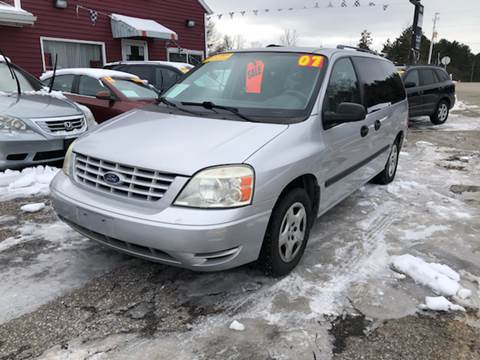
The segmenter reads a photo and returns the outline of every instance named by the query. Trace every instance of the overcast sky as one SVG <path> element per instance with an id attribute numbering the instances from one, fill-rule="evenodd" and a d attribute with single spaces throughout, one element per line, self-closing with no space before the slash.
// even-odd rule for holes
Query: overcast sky
<path id="1" fill-rule="evenodd" d="M 330 0 L 245 0 L 234 2 L 230 0 L 206 0 L 215 13 L 227 13 L 220 20 L 213 16 L 219 32 L 234 36 L 241 33 L 248 47 L 251 43 L 264 45 L 272 43 L 278 43 L 284 29 L 296 29 L 299 36 L 298 45 L 328 47 L 341 43 L 349 45 L 357 45 L 362 29 L 367 29 L 372 32 L 374 42 L 373 47 L 379 51 L 387 38 L 393 39 L 398 36 L 401 30 L 413 22 L 413 7 L 408 0 L 359 0 L 362 7 L 353 7 L 355 0 L 346 0 L 347 8 L 340 8 L 341 0 L 331 0 L 335 8 L 327 8 Z M 422 0 L 425 10 L 423 29 L 427 37 L 431 37 L 434 13 L 439 11 L 440 17 L 437 28 L 440 38 L 445 38 L 451 41 L 456 40 L 468 44 L 476 54 L 480 52 L 480 0 Z M 318 1 L 319 9 L 279 12 L 275 9 L 293 7 L 314 6 Z M 244 16 L 237 14 L 231 19 L 227 12 L 260 9 L 258 17 L 251 13 Z M 389 4 L 387 11 L 383 11 L 383 4 Z M 375 7 L 366 6 L 372 1 L 376 3 Z M 264 9 L 274 9 L 266 14 Z"/>

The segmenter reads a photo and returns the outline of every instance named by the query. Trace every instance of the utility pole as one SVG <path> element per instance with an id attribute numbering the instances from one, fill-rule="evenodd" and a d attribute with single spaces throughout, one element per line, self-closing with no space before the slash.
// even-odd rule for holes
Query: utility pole
<path id="1" fill-rule="evenodd" d="M 434 43 L 437 37 L 436 26 L 437 22 L 439 19 L 439 12 L 435 13 L 435 16 L 433 20 L 433 28 L 432 35 L 429 52 L 428 63 L 429 64 L 431 64 L 431 60 L 432 56 L 433 48 Z"/>
<path id="2" fill-rule="evenodd" d="M 423 21 L 424 7 L 421 3 L 421 0 L 408 0 L 415 6 L 414 19 L 412 29 L 411 47 L 410 56 L 410 62 L 414 65 L 420 57 L 416 55 L 420 53 L 421 46 L 422 32 Z"/>

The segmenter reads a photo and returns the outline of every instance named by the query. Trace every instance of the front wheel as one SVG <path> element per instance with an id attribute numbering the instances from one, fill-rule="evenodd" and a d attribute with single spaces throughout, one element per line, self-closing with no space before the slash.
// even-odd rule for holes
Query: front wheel
<path id="1" fill-rule="evenodd" d="M 438 105 L 436 110 L 435 113 L 430 116 L 431 122 L 436 125 L 440 125 L 445 123 L 447 121 L 449 114 L 449 105 L 446 100 L 441 100 Z"/>
<path id="2" fill-rule="evenodd" d="M 389 184 L 394 180 L 396 173 L 398 165 L 398 161 L 400 149 L 400 141 L 398 140 L 393 144 L 386 164 L 384 170 L 373 179 L 373 182 L 378 184 L 385 185 Z"/>
<path id="3" fill-rule="evenodd" d="M 259 260 L 268 275 L 277 276 L 282 276 L 288 274 L 299 262 L 304 252 L 308 239 L 313 219 L 312 212 L 312 202 L 305 190 L 298 188 L 291 191 L 281 199 L 273 211 L 270 220 L 264 240 Z"/>

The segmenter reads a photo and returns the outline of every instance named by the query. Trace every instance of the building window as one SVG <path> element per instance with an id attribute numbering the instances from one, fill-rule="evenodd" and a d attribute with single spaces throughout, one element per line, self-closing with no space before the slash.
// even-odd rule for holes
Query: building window
<path id="1" fill-rule="evenodd" d="M 43 71 L 53 70 L 56 55 L 58 55 L 57 69 L 68 68 L 96 68 L 103 67 L 105 60 L 105 44 L 102 42 L 91 42 L 79 40 L 45 38 L 43 37 L 40 39 L 41 43 L 42 56 L 43 62 Z"/>
<path id="2" fill-rule="evenodd" d="M 167 57 L 168 61 L 175 62 L 181 62 L 190 64 L 195 66 L 201 64 L 204 58 L 204 54 L 203 51 L 185 49 L 173 48 L 167 48 Z"/>
<path id="3" fill-rule="evenodd" d="M 138 40 L 122 39 L 122 61 L 141 61 L 148 60 L 148 46 L 147 42 L 142 40 Z"/>

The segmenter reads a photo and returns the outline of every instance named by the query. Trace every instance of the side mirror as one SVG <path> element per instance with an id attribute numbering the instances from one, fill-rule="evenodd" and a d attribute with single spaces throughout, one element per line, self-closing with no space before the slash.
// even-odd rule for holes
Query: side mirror
<path id="1" fill-rule="evenodd" d="M 96 98 L 100 100 L 106 100 L 111 101 L 115 100 L 114 97 L 111 92 L 106 90 L 101 90 L 103 91 L 98 91 L 96 94 Z"/>
<path id="2" fill-rule="evenodd" d="M 412 88 L 417 86 L 417 84 L 413 82 L 407 82 L 404 84 L 405 88 Z"/>
<path id="3" fill-rule="evenodd" d="M 365 119 L 367 114 L 365 107 L 363 105 L 355 103 L 344 102 L 339 104 L 337 108 L 337 112 L 325 112 L 323 115 L 323 119 L 326 123 L 333 124 L 339 124 L 343 123 L 360 121 Z"/>

